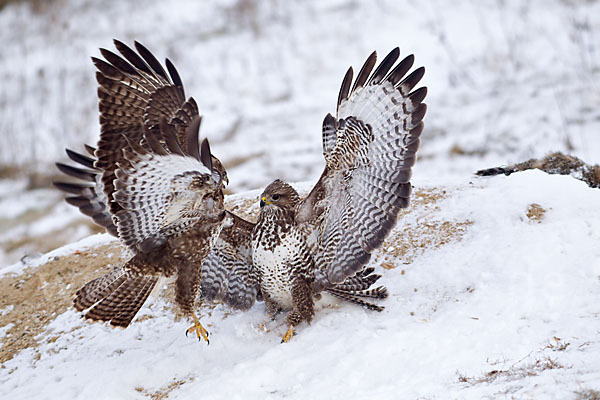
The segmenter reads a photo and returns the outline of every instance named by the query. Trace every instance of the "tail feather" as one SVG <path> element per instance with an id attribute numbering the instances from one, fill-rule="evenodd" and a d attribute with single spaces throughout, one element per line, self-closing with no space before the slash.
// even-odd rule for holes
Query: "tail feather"
<path id="1" fill-rule="evenodd" d="M 122 267 L 88 283 L 78 291 L 74 300 L 74 307 L 80 311 L 90 308 L 84 318 L 102 321 L 108 321 L 114 326 L 127 327 L 145 302 L 158 281 L 158 277 L 147 275 L 138 275 Z"/>
<path id="2" fill-rule="evenodd" d="M 327 289 L 328 292 L 334 293 L 345 294 L 350 295 L 356 297 L 370 298 L 379 299 L 386 299 L 389 295 L 387 288 L 383 286 L 380 286 L 374 289 L 358 290 L 359 291 L 338 289 L 337 287 Z"/>
<path id="3" fill-rule="evenodd" d="M 361 306 L 373 311 L 377 311 L 380 312 L 384 310 L 384 307 L 363 300 L 357 297 L 351 295 L 346 292 L 333 290 L 334 289 L 328 289 L 327 292 L 336 297 L 344 300 Z"/>

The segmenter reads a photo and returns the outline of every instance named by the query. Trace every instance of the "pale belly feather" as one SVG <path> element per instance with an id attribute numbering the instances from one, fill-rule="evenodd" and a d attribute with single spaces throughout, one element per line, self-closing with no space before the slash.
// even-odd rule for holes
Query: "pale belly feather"
<path id="1" fill-rule="evenodd" d="M 298 249 L 300 245 L 300 233 L 296 231 L 295 234 L 289 234 L 282 240 L 280 244 L 269 250 L 259 244 L 254 247 L 253 256 L 253 263 L 259 270 L 261 274 L 261 290 L 267 293 L 273 301 L 277 302 L 282 309 L 288 310 L 293 308 L 292 293 L 293 262 L 298 256 Z"/>

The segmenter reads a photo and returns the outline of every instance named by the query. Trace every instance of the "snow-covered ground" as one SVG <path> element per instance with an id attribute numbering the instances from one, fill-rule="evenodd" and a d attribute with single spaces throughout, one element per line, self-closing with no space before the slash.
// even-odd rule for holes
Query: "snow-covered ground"
<path id="1" fill-rule="evenodd" d="M 600 191 L 572 178 L 530 171 L 504 177 L 452 180 L 416 180 L 417 194 L 412 209 L 403 216 L 384 250 L 377 253 L 375 265 L 383 263 L 391 270 L 378 267 L 391 294 L 382 313 L 368 312 L 356 306 L 324 299 L 311 326 L 302 325 L 290 343 L 279 344 L 286 327 L 282 316 L 264 330 L 259 327 L 265 318 L 265 305 L 259 302 L 249 312 L 232 312 L 220 306 L 200 312 L 211 333 L 210 346 L 183 335 L 189 321 L 176 322 L 164 299 L 153 300 L 141 310 L 141 320 L 124 330 L 85 321 L 72 309 L 56 316 L 46 329 L 35 333 L 42 344 L 36 349 L 26 349 L 0 368 L 0 397 L 9 399 L 98 398 L 141 398 L 162 394 L 171 399 L 355 398 L 414 399 L 478 399 L 482 398 L 586 399 L 600 391 L 600 228 Z M 431 231 L 411 240 L 413 247 L 400 259 L 394 247 L 406 242 L 410 232 L 429 226 Z M 111 240 L 106 235 L 97 236 L 78 246 L 82 249 Z M 74 245 L 56 253 L 64 256 L 78 247 Z M 421 239 L 437 232 L 441 241 Z"/>

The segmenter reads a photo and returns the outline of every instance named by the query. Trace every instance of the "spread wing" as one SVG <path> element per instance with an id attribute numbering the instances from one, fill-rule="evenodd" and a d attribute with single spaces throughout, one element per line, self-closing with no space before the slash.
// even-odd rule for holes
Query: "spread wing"
<path id="1" fill-rule="evenodd" d="M 203 152 L 199 148 L 198 130 L 201 121 L 195 101 L 191 98 L 185 102 L 183 85 L 178 73 L 170 61 L 166 60 L 167 72 L 150 52 L 139 43 L 135 43 L 136 52 L 115 39 L 115 45 L 121 56 L 104 49 L 100 50 L 106 61 L 93 58 L 97 73 L 101 132 L 97 148 L 85 147 L 92 157 L 67 150 L 68 157 L 79 165 L 74 167 L 59 163 L 57 165 L 62 172 L 77 179 L 77 182 L 55 182 L 58 188 L 71 194 L 67 200 L 134 250 L 149 251 L 161 244 L 168 236 L 180 233 L 196 221 L 200 215 L 224 211 L 212 202 L 198 200 L 211 193 L 221 192 L 221 181 L 226 175 L 218 159 L 211 157 L 207 142 L 203 143 Z"/>
<path id="2" fill-rule="evenodd" d="M 127 139 L 138 144 L 142 139 L 146 130 L 157 130 L 162 120 L 174 126 L 177 138 L 186 151 L 185 132 L 192 119 L 199 115 L 197 106 L 193 98 L 186 101 L 182 82 L 177 70 L 167 58 L 166 63 L 168 74 L 152 53 L 135 41 L 136 52 L 118 40 L 113 41 L 120 55 L 105 49 L 99 49 L 105 60 L 93 57 L 92 59 L 97 69 L 96 77 L 99 84 L 98 93 L 101 131 L 97 149 L 95 167 L 102 171 L 102 188 L 109 201 L 109 207 L 112 214 L 116 214 L 121 208 L 118 202 L 113 202 L 115 172 L 118 163 L 123 161 L 123 150 L 127 145 Z"/>
<path id="3" fill-rule="evenodd" d="M 258 282 L 256 277 L 252 272 L 252 260 L 251 237 L 255 224 L 245 220 L 233 214 L 228 212 L 227 222 L 211 251 L 202 265 L 202 284 L 201 288 L 202 298 L 208 301 L 220 301 L 232 307 L 243 310 L 249 309 L 260 295 Z"/>
<path id="4" fill-rule="evenodd" d="M 340 283 L 361 270 L 368 261 L 373 250 L 380 246 L 395 224 L 400 209 L 408 206 L 411 190 L 410 179 L 423 126 L 422 120 L 426 111 L 426 105 L 422 102 L 427 92 L 425 87 L 413 90 L 424 74 L 423 66 L 404 78 L 415 60 L 411 54 L 395 65 L 400 52 L 397 47 L 374 69 L 376 62 L 375 52 L 368 58 L 353 84 L 353 71 L 351 67 L 344 78 L 339 95 L 336 118 L 329 114 L 325 117 L 323 125 L 323 151 L 326 162 L 326 167 L 318 183 L 307 197 L 297 208 L 296 222 L 308 232 L 322 275 L 316 275 L 325 284 Z"/>

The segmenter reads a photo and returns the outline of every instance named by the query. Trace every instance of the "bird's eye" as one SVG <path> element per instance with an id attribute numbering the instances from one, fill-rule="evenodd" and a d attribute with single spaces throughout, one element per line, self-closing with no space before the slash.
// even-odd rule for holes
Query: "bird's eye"
<path id="1" fill-rule="evenodd" d="M 280 196 L 279 194 L 273 194 L 272 197 L 272 199 L 276 201 L 279 200 Z"/>

